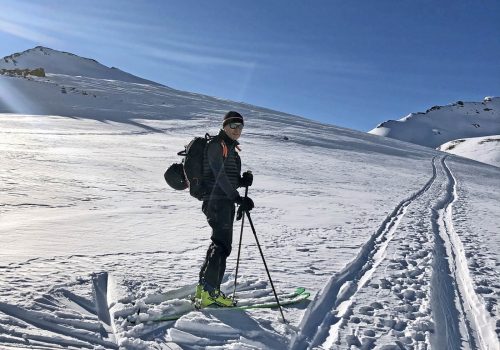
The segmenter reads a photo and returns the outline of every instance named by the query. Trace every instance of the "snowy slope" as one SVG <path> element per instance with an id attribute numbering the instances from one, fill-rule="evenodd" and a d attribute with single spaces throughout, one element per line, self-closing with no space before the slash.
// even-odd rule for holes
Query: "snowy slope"
<path id="1" fill-rule="evenodd" d="M 7 56 L 0 60 L 0 69 L 25 69 L 44 68 L 46 73 L 61 74 L 75 76 L 81 76 L 104 79 L 116 80 L 128 82 L 161 85 L 156 83 L 137 77 L 113 67 L 109 68 L 92 59 L 83 58 L 73 54 L 59 51 L 40 46 L 25 51 Z"/>
<path id="2" fill-rule="evenodd" d="M 412 113 L 405 117 L 398 120 L 389 120 L 380 124 L 368 133 L 376 135 L 389 137 L 430 147 L 435 148 L 449 141 L 464 138 L 487 136 L 500 134 L 500 97 L 486 97 L 483 102 L 465 102 L 459 101 L 453 104 L 445 106 L 435 106 L 431 108 L 424 113 Z"/>
<path id="3" fill-rule="evenodd" d="M 500 169 L 424 147 L 327 125 L 267 109 L 152 85 L 51 73 L 45 78 L 0 77 L 0 167 L 0 242 L 0 348 L 191 349 L 219 348 L 236 349 L 374 348 L 385 349 L 498 349 L 500 274 L 498 267 L 500 247 Z M 144 320 L 159 313 L 190 308 L 183 298 L 193 292 L 210 233 L 198 202 L 185 193 L 169 189 L 163 181 L 163 170 L 179 158 L 176 154 L 194 135 L 217 132 L 222 114 L 231 109 L 238 110 L 247 118 L 241 141 L 243 169 L 251 169 L 256 179 L 249 192 L 257 206 L 251 214 L 275 284 L 281 293 L 302 285 L 314 293 L 310 301 L 283 310 L 290 325 L 279 323 L 277 310 L 268 309 L 245 311 L 206 310 L 189 312 L 175 322 L 131 325 L 125 317 L 139 313 Z M 248 222 L 245 227 L 237 297 L 273 297 Z M 236 251 L 229 258 L 224 290 L 232 293 Z M 235 246 L 240 227 L 235 223 Z"/>
<path id="4" fill-rule="evenodd" d="M 461 156 L 492 165 L 500 167 L 500 135 L 493 135 L 484 137 L 468 138 L 453 140 L 444 144 L 437 148 L 438 150 Z"/>

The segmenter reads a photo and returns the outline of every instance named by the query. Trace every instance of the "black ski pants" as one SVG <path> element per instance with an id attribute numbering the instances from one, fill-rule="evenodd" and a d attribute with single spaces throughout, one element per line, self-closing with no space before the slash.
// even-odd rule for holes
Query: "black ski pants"
<path id="1" fill-rule="evenodd" d="M 212 228 L 211 243 L 207 251 L 206 257 L 200 271 L 200 282 L 209 290 L 213 288 L 219 289 L 225 272 L 226 264 L 226 258 L 230 255 L 232 247 L 233 225 L 235 213 L 235 205 L 233 201 L 226 199 L 214 199 L 204 201 L 202 205 L 202 210 L 205 215 L 210 226 Z"/>

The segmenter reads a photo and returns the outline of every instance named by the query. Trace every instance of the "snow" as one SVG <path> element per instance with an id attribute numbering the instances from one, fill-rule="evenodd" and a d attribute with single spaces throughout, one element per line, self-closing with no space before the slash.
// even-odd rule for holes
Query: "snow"
<path id="1" fill-rule="evenodd" d="M 500 167 L 500 135 L 492 135 L 488 136 L 471 138 L 464 138 L 450 141 L 438 147 L 437 149 L 446 152 L 464 157 L 495 166 Z"/>
<path id="2" fill-rule="evenodd" d="M 73 76 L 80 76 L 137 83 L 144 83 L 156 85 L 161 85 L 156 83 L 143 79 L 122 71 L 114 67 L 110 68 L 101 64 L 93 59 L 83 58 L 67 52 L 63 52 L 40 46 L 5 57 L 0 62 L 0 69 L 34 69 L 42 67 L 46 73 L 61 74 Z"/>
<path id="3" fill-rule="evenodd" d="M 435 106 L 431 108 L 424 113 L 412 113 L 405 117 L 398 120 L 389 120 L 381 124 L 368 133 L 376 135 L 390 137 L 434 148 L 444 143 L 455 139 L 495 135 L 500 133 L 500 97 L 487 97 L 481 102 L 465 102 L 459 101 L 453 104 L 445 106 Z"/>
<path id="4" fill-rule="evenodd" d="M 376 135 L 389 137 L 438 149 L 497 166 L 500 155 L 499 143 L 491 142 L 486 145 L 480 142 L 487 139 L 495 139 L 495 135 L 500 134 L 500 97 L 485 97 L 482 102 L 465 102 L 459 101 L 453 104 L 445 106 L 435 106 L 423 113 L 412 113 L 399 120 L 390 120 L 380 124 L 368 133 Z M 461 139 L 472 139 L 467 145 L 457 146 Z M 452 150 L 453 145 L 458 147 Z"/>
<path id="5" fill-rule="evenodd" d="M 79 77 L 56 73 L 43 78 L 0 77 L 2 92 L 0 100 L 0 185 L 2 195 L 0 201 L 0 348 L 189 349 L 275 349 L 428 348 L 499 349 L 499 335 L 500 169 L 426 147 L 323 124 L 263 108 L 175 90 L 151 84 L 140 84 L 95 77 Z M 288 325 L 280 322 L 277 309 L 191 311 L 176 321 L 134 324 L 125 321 L 129 315 L 145 319 L 167 312 L 193 310 L 187 298 L 193 294 L 210 235 L 201 207 L 188 193 L 167 188 L 162 176 L 167 166 L 180 158 L 175 154 L 194 136 L 217 132 L 224 112 L 237 109 L 247 118 L 241 140 L 243 169 L 252 169 L 256 180 L 248 192 L 257 204 L 251 215 L 276 288 L 285 294 L 302 285 L 313 294 L 309 301 L 283 308 Z M 272 298 L 271 289 L 248 222 L 245 227 L 237 297 Z M 232 295 L 240 221 L 235 223 L 234 245 L 222 290 Z"/>

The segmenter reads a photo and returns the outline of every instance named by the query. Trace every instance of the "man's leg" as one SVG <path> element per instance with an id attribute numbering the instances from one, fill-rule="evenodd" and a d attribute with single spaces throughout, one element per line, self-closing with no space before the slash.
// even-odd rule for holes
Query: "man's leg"
<path id="1" fill-rule="evenodd" d="M 228 212 L 226 214 L 227 218 L 226 226 L 224 230 L 225 234 L 227 237 L 226 241 L 227 245 L 223 253 L 225 253 L 221 256 L 218 279 L 217 288 L 220 289 L 220 285 L 222 282 L 226 268 L 226 261 L 232 250 L 233 226 L 234 219 L 235 215 L 235 205 L 230 201 L 226 201 L 227 206 L 225 210 Z"/>
<path id="2" fill-rule="evenodd" d="M 228 200 L 212 200 L 203 203 L 203 210 L 212 229 L 211 243 L 207 252 L 206 258 L 200 272 L 200 280 L 204 283 L 206 288 L 211 289 L 219 289 L 225 270 L 226 260 L 231 251 L 232 239 L 232 229 L 235 209 L 233 203 Z"/>

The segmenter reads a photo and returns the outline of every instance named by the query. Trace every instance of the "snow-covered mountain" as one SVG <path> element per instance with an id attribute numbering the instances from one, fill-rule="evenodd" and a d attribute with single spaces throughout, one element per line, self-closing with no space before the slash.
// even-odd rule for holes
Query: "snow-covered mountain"
<path id="1" fill-rule="evenodd" d="M 496 97 L 487 97 L 481 102 L 465 102 L 459 101 L 450 105 L 444 106 L 435 106 L 431 108 L 424 113 L 412 113 L 405 117 L 398 120 L 387 120 L 368 132 L 372 134 L 389 137 L 429 147 L 435 148 L 447 142 L 458 139 L 495 135 L 500 134 L 500 98 Z"/>
<path id="2" fill-rule="evenodd" d="M 0 60 L 0 69 L 25 69 L 44 68 L 46 73 L 61 74 L 73 76 L 81 76 L 93 78 L 116 80 L 127 82 L 150 84 L 158 84 L 138 77 L 120 70 L 114 67 L 110 68 L 101 64 L 95 60 L 81 57 L 67 52 L 63 52 L 40 46 L 18 53 L 7 56 Z"/>
<path id="3" fill-rule="evenodd" d="M 450 141 L 438 147 L 438 150 L 458 155 L 492 165 L 500 167 L 500 135 L 489 136 L 470 138 L 466 138 Z"/>
<path id="4" fill-rule="evenodd" d="M 324 124 L 256 106 L 175 90 L 163 86 L 75 74 L 47 72 L 46 77 L 0 75 L 0 277 L 0 349 L 245 349 L 498 349 L 500 329 L 500 274 L 498 267 L 500 247 L 500 169 L 415 144 Z M 211 235 L 199 202 L 184 191 L 173 191 L 162 180 L 165 167 L 179 159 L 177 152 L 195 136 L 218 132 L 223 114 L 230 109 L 241 112 L 246 120 L 241 141 L 243 170 L 252 169 L 256 180 L 248 192 L 256 204 L 251 216 L 277 290 L 281 295 L 301 285 L 313 293 L 310 301 L 283 308 L 288 325 L 280 322 L 276 309 L 193 311 L 188 298 L 192 295 Z M 270 301 L 274 298 L 253 236 L 246 220 L 236 296 L 240 299 Z M 222 288 L 229 295 L 233 290 L 240 222 L 235 223 L 233 251 Z M 160 314 L 183 313 L 177 321 L 133 324 L 126 319 L 148 321 Z"/>

